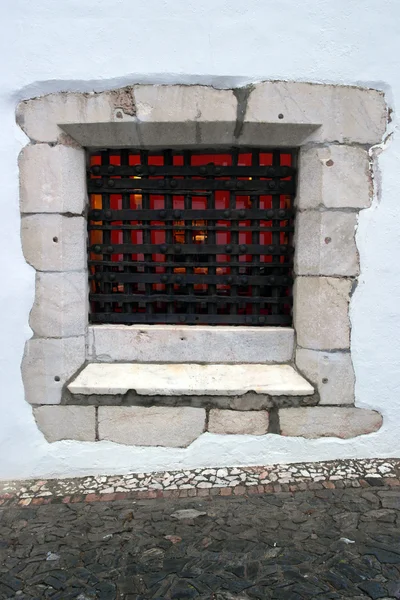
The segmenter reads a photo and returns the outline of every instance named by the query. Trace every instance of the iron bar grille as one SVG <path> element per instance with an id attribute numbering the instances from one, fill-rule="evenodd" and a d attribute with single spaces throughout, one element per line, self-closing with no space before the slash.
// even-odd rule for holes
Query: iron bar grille
<path id="1" fill-rule="evenodd" d="M 92 151 L 89 156 L 88 185 L 90 208 L 88 223 L 89 236 L 90 316 L 91 323 L 235 324 L 287 326 L 291 324 L 294 209 L 296 151 L 286 149 L 232 149 L 228 151 L 151 151 L 125 150 Z"/>

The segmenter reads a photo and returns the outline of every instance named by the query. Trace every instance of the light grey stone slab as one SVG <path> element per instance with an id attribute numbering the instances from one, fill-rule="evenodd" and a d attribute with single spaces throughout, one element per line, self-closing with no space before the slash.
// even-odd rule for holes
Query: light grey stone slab
<path id="1" fill-rule="evenodd" d="M 22 151 L 19 157 L 20 179 L 20 207 L 22 213 L 66 213 L 81 214 L 86 204 L 86 189 L 85 154 L 84 149 L 61 145 L 51 146 L 47 144 L 27 145 Z"/>
<path id="2" fill-rule="evenodd" d="M 208 431 L 212 433 L 223 434 L 237 434 L 260 435 L 266 434 L 268 430 L 269 419 L 269 415 L 267 411 L 239 411 L 231 410 L 211 409 L 209 414 Z"/>
<path id="3" fill-rule="evenodd" d="M 371 410 L 358 408 L 336 407 L 301 407 L 299 408 L 287 408 L 279 410 L 279 418 L 282 435 L 308 438 L 331 437 L 338 437 L 344 439 L 350 438 L 377 431 L 382 426 L 382 417 L 378 412 Z"/>
<path id="4" fill-rule="evenodd" d="M 63 385 L 81 367 L 85 360 L 85 336 L 80 337 L 55 339 L 45 338 L 32 338 L 26 344 L 24 357 L 22 363 L 22 375 L 24 383 L 26 400 L 32 404 L 60 404 Z"/>
<path id="5" fill-rule="evenodd" d="M 71 406 L 41 406 L 33 409 L 34 416 L 38 426 L 48 442 L 54 442 L 62 440 L 95 441 L 95 407 Z"/>
<path id="6" fill-rule="evenodd" d="M 143 146 L 199 146 L 231 145 L 234 141 L 234 133 L 237 115 L 237 100 L 232 90 L 218 90 L 214 88 L 205 86 L 155 85 L 137 85 L 134 90 L 139 131 Z"/>
<path id="7" fill-rule="evenodd" d="M 193 519 L 207 515 L 207 513 L 203 511 L 199 511 L 195 509 L 181 509 L 183 510 L 178 510 L 171 514 L 171 517 L 177 519 Z"/>
<path id="8" fill-rule="evenodd" d="M 357 214 L 337 211 L 328 211 L 309 210 L 298 213 L 296 219 L 295 248 L 295 272 L 299 275 L 353 276 L 359 274 L 358 254 L 355 241 L 355 235 L 357 220 Z"/>
<path id="9" fill-rule="evenodd" d="M 359 147 L 340 145 L 330 145 L 322 147 L 309 147 L 301 148 L 299 157 L 298 190 L 296 198 L 297 206 L 301 209 L 315 208 L 322 206 L 329 208 L 347 208 L 360 209 L 369 207 L 372 199 L 372 181 L 369 166 L 369 156 L 367 151 Z"/>
<path id="10" fill-rule="evenodd" d="M 235 365 L 213 364 L 202 365 L 196 364 L 165 364 L 91 363 L 84 368 L 67 387 L 72 394 L 83 394 L 87 395 L 98 394 L 123 394 L 130 390 L 135 390 L 138 395 L 221 395 L 232 396 L 244 394 L 251 391 L 261 394 L 280 395 L 309 395 L 313 393 L 313 387 L 289 365 L 271 365 L 249 364 Z"/>
<path id="11" fill-rule="evenodd" d="M 99 439 L 112 441 L 117 443 L 129 445 L 144 446 L 187 447 L 204 432 L 206 415 L 205 409 L 188 407 L 173 408 L 169 407 L 99 407 L 98 414 Z"/>
<path id="12" fill-rule="evenodd" d="M 335 353 L 317 351 L 298 348 L 296 354 L 296 365 L 301 372 L 317 387 L 320 397 L 319 405 L 346 404 L 354 404 L 354 392 L 355 378 L 350 353 L 346 352 L 333 352 Z"/>
<path id="13" fill-rule="evenodd" d="M 142 147 L 142 141 L 140 135 L 136 118 L 129 115 L 123 115 L 123 118 L 117 122 L 88 122 L 66 123 L 61 126 L 62 130 L 80 145 L 86 147 L 103 148 L 101 147 L 134 148 Z M 75 118 L 79 122 L 79 115 Z"/>
<path id="14" fill-rule="evenodd" d="M 95 325 L 89 327 L 89 351 L 91 361 L 110 362 L 144 362 L 243 363 L 279 363 L 291 361 L 293 354 L 294 329 L 281 327 L 237 327 L 217 326 L 213 327 L 201 326 L 196 327 L 173 325 L 135 325 L 131 326 L 119 325 Z"/>
<path id="15" fill-rule="evenodd" d="M 387 114 L 383 92 L 375 90 L 346 86 L 324 85 L 296 82 L 263 82 L 256 85 L 249 95 L 242 133 L 239 139 L 240 143 L 250 143 L 254 145 L 301 145 L 307 142 L 338 142 L 342 143 L 355 142 L 372 145 L 381 142 L 386 128 Z M 264 122 L 269 127 L 261 127 Z"/>
<path id="16" fill-rule="evenodd" d="M 119 123 L 122 117 L 124 121 L 134 121 L 135 110 L 132 90 L 131 86 L 119 89 L 97 93 L 87 93 L 61 92 L 23 101 L 18 105 L 16 117 L 17 122 L 30 139 L 41 142 L 56 142 L 63 137 L 63 131 L 67 130 L 69 125 L 83 124 L 96 126 L 97 123 Z"/>
<path id="17" fill-rule="evenodd" d="M 86 240 L 87 236 L 85 219 L 81 217 L 69 217 L 53 214 L 35 214 L 22 217 L 21 234 L 23 251 L 26 261 L 38 271 L 81 271 L 86 269 L 87 261 Z"/>
<path id="18" fill-rule="evenodd" d="M 69 337 L 85 335 L 88 318 L 88 276 L 86 272 L 74 272 L 52 273 L 36 272 L 36 286 L 35 301 L 31 311 L 29 323 L 35 334 L 41 337 Z"/>
<path id="19" fill-rule="evenodd" d="M 319 350 L 345 349 L 349 348 L 350 340 L 350 332 L 348 310 L 352 280 L 329 277 L 297 277 L 294 286 L 294 323 L 297 336 L 297 342 L 300 347 Z"/>
<path id="20" fill-rule="evenodd" d="M 81 94 L 71 93 L 54 94 L 22 102 L 17 108 L 17 121 L 30 138 L 38 141 L 51 142 L 62 140 L 64 131 L 82 146 L 92 147 L 113 146 L 120 147 L 145 146 L 149 147 L 174 146 L 228 145 L 233 144 L 237 110 L 237 102 L 232 90 L 220 90 L 206 86 L 158 85 L 139 85 L 132 88 L 126 88 L 93 94 Z"/>

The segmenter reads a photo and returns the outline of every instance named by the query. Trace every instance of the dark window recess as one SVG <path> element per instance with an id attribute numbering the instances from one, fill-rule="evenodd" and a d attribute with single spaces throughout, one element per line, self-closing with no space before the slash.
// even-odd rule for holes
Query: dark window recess
<path id="1" fill-rule="evenodd" d="M 90 318 L 92 323 L 155 323 L 278 325 L 291 325 L 294 209 L 296 152 L 288 149 L 232 149 L 228 151 L 166 151 L 113 150 L 92 152 L 89 156 L 88 190 L 90 195 L 89 230 Z"/>

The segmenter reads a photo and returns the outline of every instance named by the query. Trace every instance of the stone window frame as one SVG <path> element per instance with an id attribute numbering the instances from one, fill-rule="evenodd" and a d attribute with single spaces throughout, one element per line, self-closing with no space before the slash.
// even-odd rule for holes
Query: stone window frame
<path id="1" fill-rule="evenodd" d="M 19 156 L 21 228 L 23 252 L 27 261 L 36 271 L 35 300 L 30 316 L 33 337 L 27 341 L 22 367 L 26 398 L 32 405 L 61 404 L 63 390 L 68 380 L 88 362 L 139 361 L 203 361 L 206 348 L 208 361 L 225 362 L 290 362 L 317 387 L 320 405 L 353 405 L 355 381 L 350 351 L 349 303 L 359 272 L 359 258 L 355 240 L 358 212 L 370 206 L 373 194 L 373 166 L 369 151 L 371 147 L 381 142 L 386 129 L 388 114 L 383 93 L 377 90 L 357 87 L 288 82 L 263 82 L 242 89 L 217 89 L 205 86 L 161 85 L 136 85 L 98 93 L 57 93 L 22 101 L 17 108 L 17 122 L 30 140 Z M 296 203 L 294 311 L 293 328 L 88 325 L 87 231 L 86 230 L 86 148 L 232 147 L 231 146 L 299 147 L 299 176 Z M 241 347 L 241 353 L 233 351 L 232 347 Z"/>

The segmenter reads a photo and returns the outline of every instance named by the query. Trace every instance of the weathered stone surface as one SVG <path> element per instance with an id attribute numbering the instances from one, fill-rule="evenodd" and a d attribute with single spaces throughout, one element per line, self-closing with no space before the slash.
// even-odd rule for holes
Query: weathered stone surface
<path id="1" fill-rule="evenodd" d="M 383 508 L 391 509 L 400 510 L 400 493 L 396 491 L 386 491 L 384 492 L 379 492 L 378 494 L 381 500 Z"/>
<path id="2" fill-rule="evenodd" d="M 383 93 L 379 91 L 346 86 L 322 85 L 293 82 L 263 82 L 255 85 L 249 93 L 246 112 L 244 98 L 240 107 L 232 90 L 217 90 L 209 86 L 163 85 L 152 86 L 140 85 L 93 94 L 65 93 L 54 94 L 21 102 L 17 109 L 17 122 L 31 139 L 44 142 L 55 142 L 63 137 L 63 130 L 83 146 L 129 146 L 142 144 L 156 146 L 176 144 L 183 145 L 237 144 L 268 145 L 300 145 L 306 142 L 354 142 L 373 144 L 380 142 L 385 131 L 387 114 Z M 244 124 L 237 123 L 237 113 L 244 116 Z"/>
<path id="3" fill-rule="evenodd" d="M 396 520 L 397 515 L 395 510 L 388 509 L 382 508 L 384 509 L 377 509 L 368 511 L 364 513 L 360 518 L 364 521 L 369 521 L 374 522 L 379 521 L 383 522 L 392 523 Z M 399 494 L 395 494 L 397 495 L 398 503 L 397 510 L 399 510 L 400 504 Z"/>
<path id="4" fill-rule="evenodd" d="M 256 85 L 249 95 L 242 133 L 239 139 L 240 143 L 247 143 L 265 145 L 300 145 L 306 142 L 338 142 L 342 143 L 355 142 L 366 144 L 380 143 L 385 131 L 387 115 L 383 92 L 373 90 L 346 86 L 322 85 L 294 82 L 264 82 Z M 270 127 L 259 127 L 263 123 L 270 124 Z"/>
<path id="5" fill-rule="evenodd" d="M 154 86 L 138 85 L 133 88 L 126 88 L 93 94 L 53 94 L 20 103 L 17 110 L 17 121 L 31 139 L 48 142 L 63 140 L 63 131 L 82 146 L 114 146 L 121 147 L 146 145 L 144 146 L 186 145 L 233 144 L 237 110 L 237 102 L 232 90 L 219 90 L 206 86 L 159 85 Z"/>
<path id="6" fill-rule="evenodd" d="M 59 215 L 39 214 L 22 217 L 21 233 L 23 250 L 25 258 L 37 271 L 81 271 L 86 269 L 87 256 L 86 251 L 86 225 L 84 217 L 67 217 Z"/>
<path id="7" fill-rule="evenodd" d="M 98 325 L 89 327 L 89 358 L 94 361 L 107 362 L 121 361 L 126 362 L 176 362 L 211 363 L 215 362 L 234 363 L 256 363 L 287 362 L 292 360 L 294 332 L 293 328 L 277 327 L 260 328 L 256 327 L 232 327 L 220 326 L 210 327 L 204 326 L 154 325 L 150 326 L 142 325 Z"/>
<path id="8" fill-rule="evenodd" d="M 296 219 L 295 248 L 295 272 L 299 275 L 355 276 L 359 273 L 358 254 L 355 241 L 355 235 L 357 220 L 357 214 L 335 211 L 313 211 L 298 212 Z"/>
<path id="9" fill-rule="evenodd" d="M 32 338 L 26 343 L 25 352 L 22 364 L 22 374 L 25 387 L 25 396 L 27 401 L 32 404 L 58 404 L 61 400 L 62 388 L 66 381 L 81 367 L 85 360 L 85 336 L 59 339 Z"/>
<path id="10" fill-rule="evenodd" d="M 99 407 L 98 411 L 99 429 L 99 439 L 113 441 L 121 444 L 143 446 L 187 447 L 204 432 L 206 414 L 204 409 L 188 407 L 173 408 L 167 407 Z"/>
<path id="11" fill-rule="evenodd" d="M 208 431 L 212 433 L 223 434 L 238 434 L 261 435 L 266 434 L 268 430 L 269 416 L 267 411 L 246 411 L 248 412 L 229 410 L 211 409 L 209 416 Z"/>
<path id="12" fill-rule="evenodd" d="M 349 348 L 350 336 L 348 310 L 351 286 L 351 281 L 345 279 L 321 277 L 297 277 L 294 286 L 294 321 L 298 345 L 304 348 L 325 350 L 336 349 L 345 349 Z"/>
<path id="13" fill-rule="evenodd" d="M 175 363 L 171 364 L 112 363 L 114 364 L 92 363 L 86 366 L 68 386 L 69 391 L 74 394 L 123 394 L 130 390 L 135 390 L 137 394 L 150 396 L 159 395 L 167 396 L 182 395 L 219 395 L 234 396 L 253 391 L 260 394 L 281 395 L 309 395 L 313 393 L 313 387 L 289 365 L 254 365 L 248 364 L 234 365 L 212 364 L 207 365 Z"/>
<path id="14" fill-rule="evenodd" d="M 36 272 L 36 288 L 35 301 L 30 316 L 30 326 L 38 336 L 47 337 L 68 337 L 84 335 L 87 323 L 88 307 L 87 272 L 48 273 Z"/>
<path id="15" fill-rule="evenodd" d="M 52 442 L 69 439 L 83 441 L 95 441 L 95 407 L 62 406 L 43 406 L 32 409 L 39 428 L 44 435 L 47 441 Z"/>
<path id="16" fill-rule="evenodd" d="M 367 151 L 359 147 L 339 145 L 320 147 L 309 147 L 301 148 L 299 160 L 299 177 L 297 197 L 297 204 L 300 209 L 316 208 L 321 205 L 330 208 L 347 208 L 362 209 L 370 206 L 372 197 L 372 182 L 369 167 L 369 156 Z"/>
<path id="17" fill-rule="evenodd" d="M 27 145 L 22 151 L 19 158 L 20 178 L 20 205 L 22 213 L 66 213 L 81 214 L 84 209 L 86 201 L 85 153 L 83 149 L 60 145 L 52 147 L 47 144 Z"/>
<path id="18" fill-rule="evenodd" d="M 296 365 L 301 372 L 317 387 L 320 397 L 320 405 L 325 404 L 354 404 L 354 390 L 355 378 L 350 353 L 346 352 L 333 352 L 335 353 L 317 351 L 299 348 L 296 353 Z"/>
<path id="19" fill-rule="evenodd" d="M 178 510 L 171 514 L 171 517 L 179 520 L 184 519 L 194 519 L 202 516 L 206 516 L 208 514 L 207 513 L 203 511 L 199 511 L 195 509 L 180 509 L 182 510 Z"/>
<path id="20" fill-rule="evenodd" d="M 382 426 L 382 417 L 378 412 L 366 409 L 341 407 L 302 407 L 298 408 L 287 408 L 279 410 L 279 416 L 281 431 L 282 435 L 310 438 L 329 437 L 337 437 L 345 439 L 377 431 Z"/>
<path id="21" fill-rule="evenodd" d="M 160 86 L 148 85 L 139 85 L 134 88 L 138 125 L 143 145 L 158 146 L 175 144 L 186 145 L 232 144 L 234 140 L 234 132 L 237 114 L 237 100 L 232 90 L 218 90 L 212 87 L 200 86 L 164 85 Z"/>
<path id="22" fill-rule="evenodd" d="M 64 136 L 60 126 L 67 130 L 69 125 L 81 124 L 114 123 L 121 125 L 121 114 L 124 121 L 134 121 L 135 109 L 133 95 L 131 86 L 119 89 L 97 93 L 55 93 L 21 102 L 17 108 L 17 122 L 30 139 L 41 142 L 55 142 Z"/>

